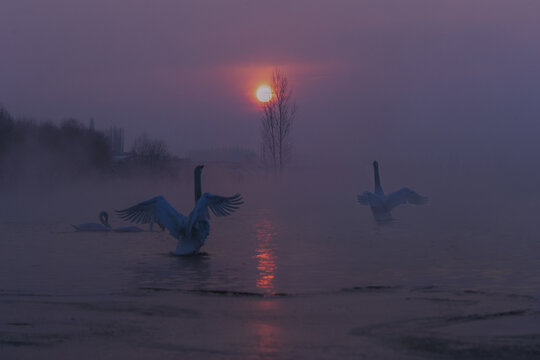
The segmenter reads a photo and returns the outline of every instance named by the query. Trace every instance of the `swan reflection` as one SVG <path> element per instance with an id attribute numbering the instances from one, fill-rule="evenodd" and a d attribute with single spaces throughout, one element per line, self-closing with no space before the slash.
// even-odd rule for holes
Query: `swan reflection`
<path id="1" fill-rule="evenodd" d="M 257 260 L 257 264 L 258 276 L 256 282 L 257 287 L 268 292 L 274 292 L 274 287 L 275 273 L 277 268 L 276 263 L 275 247 L 274 246 L 273 237 L 275 236 L 274 227 L 270 220 L 265 216 L 260 222 L 256 224 L 256 231 L 257 247 L 255 251 L 255 257 Z"/>

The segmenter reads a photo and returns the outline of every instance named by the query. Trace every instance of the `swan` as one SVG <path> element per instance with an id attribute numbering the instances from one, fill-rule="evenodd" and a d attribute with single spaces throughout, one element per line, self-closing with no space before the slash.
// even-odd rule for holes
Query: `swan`
<path id="1" fill-rule="evenodd" d="M 201 195 L 201 175 L 204 165 L 198 165 L 194 171 L 194 179 L 195 205 L 189 216 L 183 215 L 174 209 L 164 197 L 160 195 L 126 209 L 117 211 L 121 218 L 137 223 L 147 223 L 154 222 L 163 225 L 178 242 L 173 255 L 187 255 L 196 254 L 203 245 L 209 234 L 209 208 L 215 216 L 227 216 L 236 210 L 243 202 L 240 193 L 227 197 L 205 193 Z"/>
<path id="2" fill-rule="evenodd" d="M 84 223 L 76 225 L 72 225 L 76 230 L 77 231 L 85 231 L 98 232 L 111 231 L 111 227 L 109 223 L 108 222 L 108 213 L 104 211 L 101 211 L 98 216 L 101 223 L 102 224 L 96 223 Z"/>
<path id="3" fill-rule="evenodd" d="M 391 213 L 392 209 L 401 204 L 410 203 L 410 204 L 421 205 L 427 203 L 428 198 L 420 195 L 414 191 L 406 187 L 404 187 L 387 195 L 385 195 L 380 181 L 378 161 L 373 162 L 375 185 L 374 192 L 365 191 L 360 195 L 357 196 L 358 202 L 364 205 L 369 205 L 376 222 L 384 222 L 393 220 Z"/>
<path id="4" fill-rule="evenodd" d="M 101 211 L 99 214 L 99 219 L 102 224 L 94 223 L 84 223 L 77 225 L 72 225 L 77 231 L 94 232 L 103 232 L 107 231 L 122 232 L 144 232 L 144 230 L 138 227 L 133 226 L 129 226 L 119 227 L 113 229 L 108 222 L 108 213 L 105 211 Z"/>

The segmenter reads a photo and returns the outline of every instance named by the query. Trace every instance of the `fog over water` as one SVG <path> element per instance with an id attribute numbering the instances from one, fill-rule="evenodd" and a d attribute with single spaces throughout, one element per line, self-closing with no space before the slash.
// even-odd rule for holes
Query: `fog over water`
<path id="1" fill-rule="evenodd" d="M 540 2 L 522 0 L 298 1 L 131 1 L 3 0 L 0 5 L 0 298 L 0 357 L 35 358 L 41 350 L 50 358 L 96 358 L 105 353 L 111 358 L 177 358 L 179 354 L 202 358 L 330 358 L 431 359 L 438 356 L 460 359 L 539 358 L 540 281 L 538 215 L 540 211 L 540 70 Z M 99 212 L 108 211 L 112 227 L 128 225 L 114 213 L 160 194 L 185 216 L 193 209 L 193 167 L 203 163 L 202 191 L 225 196 L 241 193 L 245 203 L 229 217 L 211 217 L 210 234 L 197 257 L 171 257 L 177 241 L 168 232 L 120 233 L 78 233 L 71 225 L 98 221 Z M 276 66 L 287 74 L 298 108 L 291 139 L 293 160 L 279 176 L 256 161 L 200 161 L 194 154 L 212 154 L 214 149 L 241 149 L 248 154 L 259 154 L 261 105 L 253 97 L 257 85 L 267 82 Z M 376 224 L 369 207 L 357 203 L 357 195 L 374 188 L 372 161 L 377 160 L 385 193 L 407 186 L 430 200 L 425 206 L 404 204 L 391 211 L 396 220 L 387 225 Z M 141 133 L 165 142 L 170 152 L 156 167 L 135 157 L 123 163 L 112 162 L 105 134 L 111 125 L 125 129 L 125 151 Z"/>
<path id="2" fill-rule="evenodd" d="M 203 249 L 208 255 L 195 259 L 178 259 L 167 254 L 176 247 L 176 240 L 166 233 L 117 234 L 75 233 L 70 224 L 97 220 L 98 211 L 107 210 L 111 215 L 110 223 L 113 227 L 125 225 L 112 211 L 162 193 L 181 213 L 188 214 L 193 205 L 191 177 L 177 181 L 147 182 L 140 180 L 107 181 L 65 185 L 46 192 L 24 188 L 3 197 L 7 205 L 2 211 L 4 240 L 3 264 L 13 272 L 4 272 L 1 281 L 4 291 L 68 294 L 116 293 L 150 287 L 190 290 L 199 289 L 297 294 L 327 292 L 349 287 L 371 285 L 410 287 L 440 286 L 445 289 L 472 289 L 537 295 L 540 276 L 536 265 L 539 248 L 535 224 L 539 195 L 530 181 L 506 181 L 478 182 L 483 178 L 470 168 L 466 176 L 454 176 L 460 171 L 453 171 L 437 182 L 432 179 L 442 178 L 424 169 L 391 168 L 391 164 L 381 163 L 382 185 L 388 193 L 402 186 L 408 186 L 429 197 L 431 202 L 425 206 L 402 205 L 392 212 L 398 221 L 381 227 L 374 222 L 369 209 L 356 203 L 356 194 L 372 189 L 372 175 L 368 165 L 353 173 L 340 170 L 324 171 L 317 169 L 292 170 L 280 179 L 257 170 L 231 170 L 206 167 L 203 176 L 203 190 L 225 195 L 241 192 L 246 203 L 230 217 L 211 219 L 211 232 Z"/>

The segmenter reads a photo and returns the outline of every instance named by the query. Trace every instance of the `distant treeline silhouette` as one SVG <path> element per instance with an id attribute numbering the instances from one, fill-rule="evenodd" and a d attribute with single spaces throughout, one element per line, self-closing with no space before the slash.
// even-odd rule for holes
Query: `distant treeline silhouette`
<path id="1" fill-rule="evenodd" d="M 163 140 L 149 138 L 145 133 L 134 139 L 133 144 L 130 149 L 130 152 L 114 160 L 112 168 L 115 175 L 121 177 L 128 177 L 132 178 L 141 177 L 176 177 L 179 173 L 191 168 L 192 164 L 186 165 L 186 161 L 177 158 L 169 152 L 167 144 Z"/>
<path id="2" fill-rule="evenodd" d="M 97 177 L 128 178 L 136 179 L 151 178 L 164 180 L 168 177 L 177 178 L 184 175 L 190 178 L 194 160 L 188 159 L 181 159 L 171 154 L 166 143 L 162 140 L 150 138 L 144 134 L 135 138 L 129 152 L 111 151 L 112 136 L 95 129 L 92 125 L 88 126 L 73 118 L 66 119 L 56 123 L 49 121 L 36 121 L 25 118 L 16 118 L 0 105 L 0 185 L 9 186 L 33 184 L 49 186 L 82 179 L 91 181 Z M 253 151 L 240 148 L 218 149 L 194 152 L 190 154 L 196 161 L 219 162 L 253 162 L 257 160 L 256 155 Z"/>
<path id="3" fill-rule="evenodd" d="M 0 106 L 0 185 L 34 184 L 45 185 L 60 184 L 79 179 L 91 180 L 97 176 L 126 177 L 160 177 L 175 176 L 192 166 L 190 162 L 176 158 L 169 151 L 166 143 L 158 139 L 151 139 L 144 135 L 136 137 L 129 153 L 112 154 L 110 138 L 103 132 L 94 130 L 93 126 L 87 126 L 75 119 L 66 119 L 56 124 L 50 121 L 38 122 L 24 118 L 15 118 L 4 108 Z"/>
<path id="4" fill-rule="evenodd" d="M 156 139 L 150 139 L 145 135 L 141 135 L 135 139 L 132 147 L 131 148 L 131 159 L 138 162 L 151 166 L 155 166 L 157 164 L 165 162 L 173 158 L 172 154 L 169 152 L 167 144 L 164 141 Z"/>
<path id="5" fill-rule="evenodd" d="M 102 133 L 89 128 L 74 119 L 62 120 L 58 126 L 50 121 L 38 123 L 27 119 L 16 119 L 5 109 L 0 106 L 0 182 L 7 184 L 15 184 L 29 181 L 35 183 L 67 180 L 87 175 L 91 173 L 102 173 L 109 170 L 111 163 L 111 159 L 109 146 L 106 136 Z"/>

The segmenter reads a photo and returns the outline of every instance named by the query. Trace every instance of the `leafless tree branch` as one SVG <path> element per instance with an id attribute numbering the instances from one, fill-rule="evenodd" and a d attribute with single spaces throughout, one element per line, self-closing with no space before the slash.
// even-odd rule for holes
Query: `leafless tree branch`
<path id="1" fill-rule="evenodd" d="M 290 133 L 296 116 L 297 110 L 296 102 L 293 98 L 293 93 L 286 76 L 280 69 L 274 69 L 272 76 L 271 84 L 272 92 L 272 98 L 267 102 L 263 104 L 263 115 L 261 121 L 261 145 L 262 159 L 276 170 L 282 171 L 286 164 L 290 161 L 291 155 Z"/>

